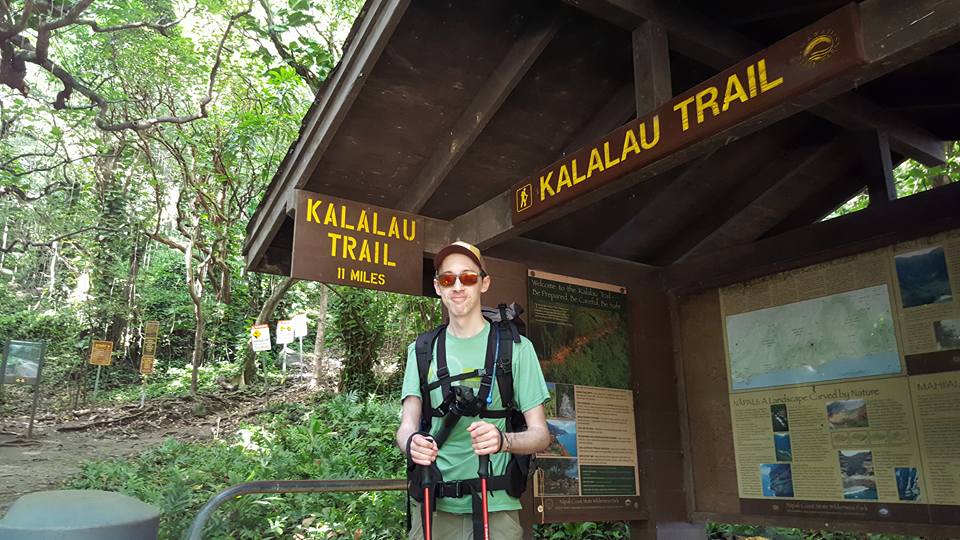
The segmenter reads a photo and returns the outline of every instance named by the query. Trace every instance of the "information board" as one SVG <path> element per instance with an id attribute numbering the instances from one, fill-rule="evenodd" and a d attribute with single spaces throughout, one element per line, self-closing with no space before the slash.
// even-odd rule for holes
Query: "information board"
<path id="1" fill-rule="evenodd" d="M 252 325 L 250 332 L 252 347 L 255 352 L 269 351 L 272 347 L 269 325 L 265 324 Z"/>
<path id="2" fill-rule="evenodd" d="M 742 513 L 948 525 L 960 524 L 960 409 L 960 233 L 952 232 L 930 238 L 740 284 L 720 290 L 740 506 Z"/>
<path id="3" fill-rule="evenodd" d="M 546 408 L 550 442 L 547 450 L 537 456 L 537 468 L 534 478 L 534 495 L 538 519 L 545 523 L 578 520 L 627 520 L 640 518 L 639 477 L 633 397 L 630 387 L 629 346 L 626 316 L 626 290 L 621 287 L 531 270 L 528 277 L 529 313 L 528 335 L 537 352 L 551 396 Z"/>
<path id="4" fill-rule="evenodd" d="M 91 345 L 89 360 L 89 364 L 99 366 L 108 366 L 112 364 L 113 341 L 98 340 L 94 340 Z"/>

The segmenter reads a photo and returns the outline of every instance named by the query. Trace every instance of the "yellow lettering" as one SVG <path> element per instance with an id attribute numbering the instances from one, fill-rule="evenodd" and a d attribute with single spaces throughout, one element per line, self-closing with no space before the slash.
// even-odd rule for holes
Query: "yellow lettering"
<path id="1" fill-rule="evenodd" d="M 396 262 L 389 260 L 389 244 L 384 242 L 383 249 L 383 265 L 391 267 L 396 267 Z"/>
<path id="2" fill-rule="evenodd" d="M 577 171 L 577 160 L 573 159 L 571 164 L 573 180 L 574 185 L 578 184 L 587 178 L 585 176 L 578 176 Z"/>
<path id="3" fill-rule="evenodd" d="M 653 133 L 653 139 L 648 142 L 646 138 L 646 123 L 640 123 L 640 135 L 641 145 L 643 149 L 648 150 L 652 148 L 658 144 L 660 136 L 660 129 L 659 116 L 655 114 L 652 119 Z"/>
<path id="4" fill-rule="evenodd" d="M 697 120 L 698 124 L 702 124 L 705 119 L 704 111 L 709 107 L 714 118 L 720 113 L 718 105 L 716 101 L 718 96 L 718 91 L 716 87 L 710 86 L 701 91 L 696 94 Z M 709 99 L 704 100 L 703 98 L 709 95 Z"/>
<path id="5" fill-rule="evenodd" d="M 336 211 L 335 210 L 335 206 L 333 203 L 329 203 L 325 216 L 323 225 L 330 225 L 334 227 L 338 227 Z"/>
<path id="6" fill-rule="evenodd" d="M 560 169 L 558 176 L 557 189 L 557 194 L 562 190 L 564 186 L 568 187 L 572 187 L 572 183 L 567 164 L 563 164 Z"/>
<path id="7" fill-rule="evenodd" d="M 546 197 L 545 193 L 548 191 L 550 196 L 554 196 L 556 194 L 550 183 L 553 172 L 554 171 L 550 171 L 546 177 L 540 175 L 540 200 L 543 201 Z"/>
<path id="8" fill-rule="evenodd" d="M 315 201 L 311 198 L 307 198 L 307 203 L 306 222 L 311 222 L 312 221 L 319 224 L 321 221 L 317 213 L 317 208 L 321 205 L 322 201 L 319 200 Z"/>
<path id="9" fill-rule="evenodd" d="M 341 237 L 341 235 L 333 232 L 326 233 L 331 240 L 331 257 L 337 257 L 337 242 Z"/>
<path id="10" fill-rule="evenodd" d="M 343 258 L 347 258 L 349 256 L 350 259 L 356 261 L 357 259 L 354 251 L 357 245 L 357 240 L 353 237 L 345 235 L 343 237 Z"/>
<path id="11" fill-rule="evenodd" d="M 415 240 L 416 236 L 416 220 L 410 221 L 412 220 L 403 219 L 403 233 L 404 239 L 411 242 Z M 409 234 L 407 228 L 408 222 L 410 225 L 410 229 Z"/>
<path id="12" fill-rule="evenodd" d="M 358 220 L 357 229 L 358 232 L 364 232 L 368 233 L 370 232 L 368 220 L 366 210 L 362 209 Z"/>
<path id="13" fill-rule="evenodd" d="M 783 82 L 783 76 L 779 77 L 771 82 L 767 82 L 767 72 L 765 63 L 765 59 L 760 59 L 757 64 L 758 76 L 760 83 L 760 87 L 761 93 L 768 91 L 782 84 Z"/>
<path id="14" fill-rule="evenodd" d="M 378 228 L 378 214 L 375 210 L 373 213 L 373 233 L 380 236 L 384 236 L 387 234 Z"/>
<path id="15" fill-rule="evenodd" d="M 736 73 L 729 75 L 724 96 L 723 104 L 721 110 L 723 111 L 727 111 L 734 100 L 745 102 L 749 99 Z"/>
<path id="16" fill-rule="evenodd" d="M 747 76 L 748 82 L 749 96 L 752 98 L 757 96 L 757 87 L 754 64 L 753 66 L 752 64 L 747 67 Z"/>
<path id="17" fill-rule="evenodd" d="M 624 161 L 630 152 L 637 154 L 640 152 L 640 147 L 633 130 L 628 128 L 625 134 L 624 139 L 623 148 L 621 156 L 621 161 Z"/>
<path id="18" fill-rule="evenodd" d="M 385 276 L 382 274 L 377 273 L 373 275 L 376 276 L 377 282 L 377 284 L 382 285 L 380 286 L 385 285 Z"/>
<path id="19" fill-rule="evenodd" d="M 589 165 L 587 173 L 587 179 L 593 174 L 594 170 L 601 172 L 604 170 L 602 159 L 599 152 L 597 148 L 593 148 L 591 151 Z"/>
<path id="20" fill-rule="evenodd" d="M 620 162 L 620 158 L 618 158 L 614 161 L 611 161 L 610 152 L 609 141 L 604 141 L 604 168 L 608 169 L 614 166 Z"/>
<path id="21" fill-rule="evenodd" d="M 682 127 L 682 131 L 687 131 L 689 128 L 689 105 L 694 101 L 695 97 L 691 97 L 687 99 L 674 105 L 673 110 L 681 112 Z"/>
<path id="22" fill-rule="evenodd" d="M 358 260 L 362 262 L 372 262 L 369 246 L 369 240 L 363 239 L 360 245 L 360 252 Z"/>
<path id="23" fill-rule="evenodd" d="M 380 264 L 380 243 L 379 241 L 375 241 L 374 254 L 374 263 L 376 264 Z"/>
<path id="24" fill-rule="evenodd" d="M 355 269 L 351 269 L 350 272 L 350 280 L 353 281 L 363 281 L 363 272 L 359 270 Z"/>
<path id="25" fill-rule="evenodd" d="M 355 227 L 351 225 L 347 222 L 346 215 L 346 204 L 341 207 L 341 227 L 350 230 L 355 230 Z"/>
<path id="26" fill-rule="evenodd" d="M 399 227 L 397 222 L 397 218 L 394 216 L 391 217 L 391 221 L 388 232 L 388 236 L 399 239 L 400 235 Z"/>

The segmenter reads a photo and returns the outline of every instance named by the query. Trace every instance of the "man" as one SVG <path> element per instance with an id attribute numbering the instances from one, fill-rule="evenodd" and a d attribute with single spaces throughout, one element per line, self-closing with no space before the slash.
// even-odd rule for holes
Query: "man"
<path id="1" fill-rule="evenodd" d="M 422 406 L 418 371 L 414 343 L 409 348 L 402 393 L 402 418 L 396 437 L 397 444 L 418 465 L 429 466 L 436 461 L 444 481 L 477 479 L 480 456 L 490 456 L 491 475 L 504 475 L 510 453 L 531 454 L 543 450 L 550 443 L 543 404 L 550 397 L 531 341 L 523 337 L 513 347 L 512 364 L 515 402 L 526 420 L 527 430 L 520 432 L 505 432 L 504 418 L 461 417 L 441 449 L 431 437 L 418 434 Z M 459 241 L 442 248 L 434 259 L 435 275 L 434 286 L 448 312 L 449 322 L 446 331 L 446 358 L 451 376 L 483 368 L 491 325 L 482 316 L 481 295 L 489 289 L 492 278 L 485 273 L 483 258 L 475 246 Z M 473 540 L 472 500 L 468 496 L 459 498 L 439 498 L 432 525 L 432 537 L 438 540 L 456 539 Z M 493 540 L 521 540 L 522 534 L 518 514 L 520 502 L 503 491 L 492 491 L 488 497 L 490 536 Z M 416 508 L 410 535 L 411 540 L 424 538 L 420 512 Z M 502 409 L 498 385 L 494 384 L 489 410 Z M 431 404 L 437 407 L 443 400 L 440 388 L 431 391 Z M 428 377 L 430 383 L 436 380 L 436 348 Z M 443 422 L 443 418 L 433 418 L 431 434 L 435 436 Z M 480 379 L 467 379 L 454 383 L 478 388 Z"/>

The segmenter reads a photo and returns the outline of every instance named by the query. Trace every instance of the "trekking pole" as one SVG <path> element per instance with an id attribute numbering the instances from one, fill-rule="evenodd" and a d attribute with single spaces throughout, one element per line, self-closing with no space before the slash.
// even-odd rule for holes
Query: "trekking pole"
<path id="1" fill-rule="evenodd" d="M 432 509 L 430 504 L 431 496 L 431 481 L 430 466 L 421 466 L 421 484 L 423 488 L 422 523 L 424 535 L 424 540 L 432 540 L 432 534 L 431 530 L 432 520 Z"/>
<path id="2" fill-rule="evenodd" d="M 478 475 L 480 479 L 481 489 L 482 516 L 483 524 L 483 540 L 490 540 L 489 529 L 489 519 L 487 491 L 487 481 L 490 471 L 490 455 L 481 455 L 479 458 L 479 466 Z"/>

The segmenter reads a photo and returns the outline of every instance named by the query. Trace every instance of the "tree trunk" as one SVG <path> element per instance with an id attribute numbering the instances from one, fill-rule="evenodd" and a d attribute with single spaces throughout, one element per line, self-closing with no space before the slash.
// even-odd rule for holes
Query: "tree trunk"
<path id="1" fill-rule="evenodd" d="M 271 319 L 277 306 L 291 286 L 295 284 L 298 280 L 291 277 L 285 277 L 276 285 L 262 307 L 256 319 L 254 324 L 263 324 Z M 248 342 L 242 372 L 243 380 L 243 384 L 248 384 L 256 381 L 257 373 L 256 357 L 252 347 L 252 343 Z"/>
<path id="2" fill-rule="evenodd" d="M 48 272 L 48 293 L 52 303 L 56 292 L 55 282 L 56 284 L 56 271 L 59 249 L 59 242 L 54 241 L 51 246 L 51 257 Z"/>
<path id="3" fill-rule="evenodd" d="M 320 287 L 320 297 L 316 314 L 317 320 L 316 338 L 315 339 L 313 355 L 313 368 L 312 372 L 313 378 L 311 385 L 312 388 L 319 386 L 324 377 L 326 355 L 325 340 L 325 328 L 328 298 L 328 293 L 326 287 Z"/>
<path id="4" fill-rule="evenodd" d="M 198 371 L 202 361 L 204 345 L 203 341 L 204 337 L 204 327 L 205 323 L 202 311 L 202 306 L 200 302 L 194 301 L 194 315 L 196 327 L 195 332 L 192 357 L 192 369 L 190 393 L 191 397 L 196 397 L 198 388 Z"/>

